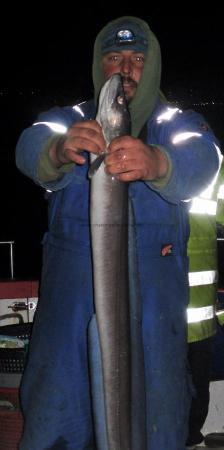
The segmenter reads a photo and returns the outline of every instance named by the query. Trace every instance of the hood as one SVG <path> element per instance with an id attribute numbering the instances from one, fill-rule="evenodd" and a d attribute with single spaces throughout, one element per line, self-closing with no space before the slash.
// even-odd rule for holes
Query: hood
<path id="1" fill-rule="evenodd" d="M 96 38 L 94 47 L 92 73 L 94 89 L 94 93 L 95 103 L 97 103 L 100 90 L 105 81 L 103 74 L 101 62 L 102 58 L 102 37 L 105 36 L 105 31 L 113 26 L 117 27 L 121 21 L 133 21 L 141 26 L 147 36 L 148 44 L 148 48 L 145 57 L 145 62 L 143 72 L 135 95 L 129 105 L 130 115 L 131 113 L 132 130 L 131 134 L 135 137 L 138 136 L 143 126 L 152 113 L 160 93 L 161 69 L 161 56 L 160 47 L 157 39 L 146 22 L 139 18 L 131 16 L 123 16 L 108 23 L 99 33 Z"/>

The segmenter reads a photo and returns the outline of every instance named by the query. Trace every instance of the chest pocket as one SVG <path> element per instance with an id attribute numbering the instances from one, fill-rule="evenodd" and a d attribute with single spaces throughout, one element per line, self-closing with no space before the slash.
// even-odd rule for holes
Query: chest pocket
<path id="1" fill-rule="evenodd" d="M 137 244 L 138 248 L 146 249 L 150 249 L 154 256 L 159 256 L 163 246 L 170 244 L 172 244 L 174 251 L 180 253 L 188 238 L 188 221 L 185 208 L 180 205 L 173 204 L 163 199 L 158 193 L 154 191 L 145 183 L 141 182 L 138 182 L 130 186 L 129 195 L 131 201 L 134 218 L 134 222 Z"/>

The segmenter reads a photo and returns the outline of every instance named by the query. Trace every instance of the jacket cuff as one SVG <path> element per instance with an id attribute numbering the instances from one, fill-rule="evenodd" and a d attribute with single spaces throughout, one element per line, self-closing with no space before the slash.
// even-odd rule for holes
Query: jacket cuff
<path id="1" fill-rule="evenodd" d="M 50 138 L 45 145 L 43 150 L 40 156 L 38 164 L 38 177 L 41 182 L 47 182 L 54 181 L 60 179 L 63 175 L 64 174 L 69 172 L 74 168 L 75 164 L 74 162 L 64 164 L 59 168 L 55 168 L 53 165 L 49 156 L 49 151 L 51 147 L 55 144 L 58 139 L 58 136 Z"/>
<path id="2" fill-rule="evenodd" d="M 170 157 L 168 153 L 163 146 L 155 145 L 153 145 L 154 147 L 159 148 L 161 152 L 165 153 L 167 160 L 168 164 L 168 168 L 166 176 L 162 178 L 153 180 L 154 181 L 150 181 L 150 185 L 151 185 L 158 190 L 165 188 L 169 181 L 171 177 L 172 171 L 172 162 Z"/>

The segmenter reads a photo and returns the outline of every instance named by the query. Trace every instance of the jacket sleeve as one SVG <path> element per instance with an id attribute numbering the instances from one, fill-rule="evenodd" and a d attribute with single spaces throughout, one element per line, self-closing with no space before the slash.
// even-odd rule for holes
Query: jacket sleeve
<path id="1" fill-rule="evenodd" d="M 56 107 L 50 110 L 39 115 L 39 116 L 34 124 L 23 131 L 18 141 L 16 148 L 16 165 L 20 171 L 32 179 L 36 183 L 47 189 L 54 190 L 58 190 L 68 185 L 75 175 L 75 165 L 68 171 L 61 171 L 60 177 L 52 176 L 52 181 L 44 182 L 40 180 L 38 170 L 40 158 L 52 141 L 58 136 L 66 132 L 66 131 L 74 122 L 82 120 L 84 116 L 69 107 L 62 108 Z"/>
<path id="2" fill-rule="evenodd" d="M 166 184 L 161 186 L 152 182 L 148 183 L 151 188 L 159 192 L 165 199 L 174 203 L 188 200 L 197 195 L 209 185 L 217 174 L 219 170 L 222 158 L 218 141 L 209 126 L 206 122 L 203 116 L 193 111 L 187 111 L 183 112 L 177 108 L 173 108 L 165 107 L 164 111 L 159 113 L 153 120 L 152 127 L 152 131 L 149 136 L 151 140 L 149 143 L 153 145 L 157 145 L 166 153 L 169 160 L 170 168 L 170 175 Z"/>

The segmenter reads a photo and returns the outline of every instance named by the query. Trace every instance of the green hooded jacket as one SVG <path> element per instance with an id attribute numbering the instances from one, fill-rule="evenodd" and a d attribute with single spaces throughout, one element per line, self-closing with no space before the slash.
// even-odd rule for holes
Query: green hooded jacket
<path id="1" fill-rule="evenodd" d="M 107 30 L 118 27 L 119 29 L 119 24 L 125 21 L 133 21 L 138 23 L 145 33 L 148 41 L 148 49 L 146 55 L 144 67 L 143 71 L 137 90 L 133 99 L 130 103 L 129 107 L 131 115 L 132 129 L 132 136 L 137 137 L 146 121 L 150 116 L 158 100 L 158 96 L 163 97 L 160 91 L 161 71 L 161 56 L 160 47 L 158 41 L 146 22 L 138 18 L 131 16 L 124 16 L 112 21 L 103 28 L 97 36 L 95 42 L 93 60 L 92 75 L 95 93 L 95 102 L 97 103 L 100 90 L 105 81 L 104 75 L 103 74 L 101 61 L 102 59 L 102 50 L 101 52 L 103 38 Z"/>

